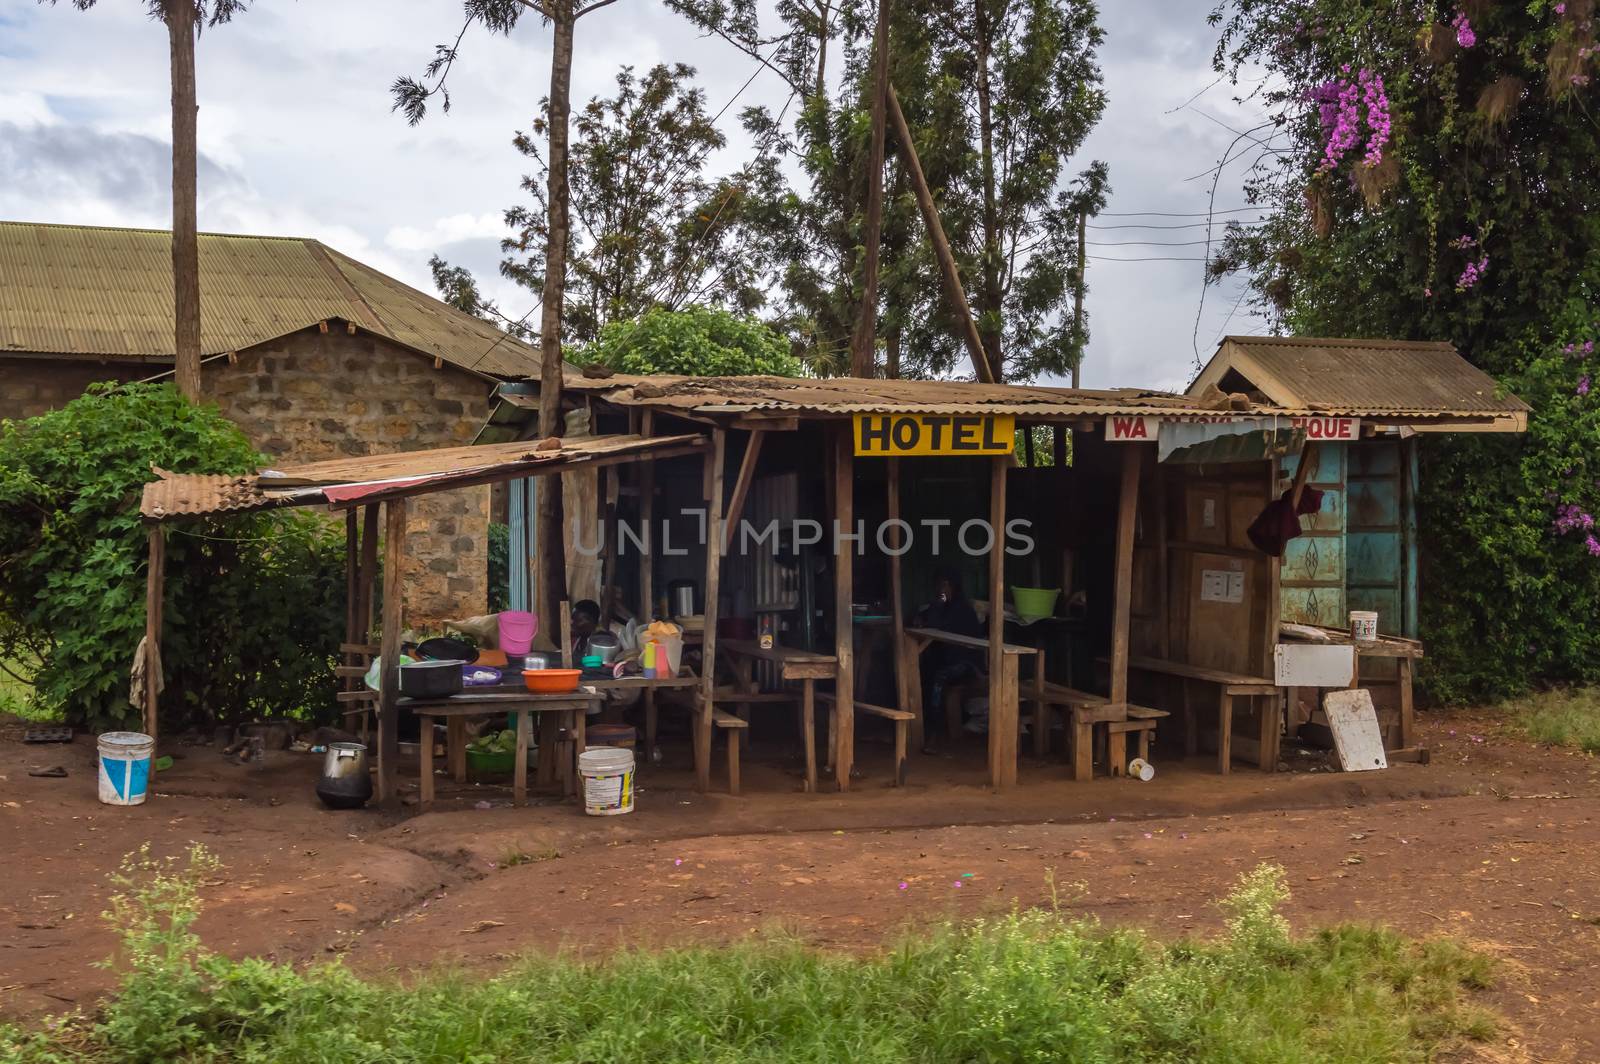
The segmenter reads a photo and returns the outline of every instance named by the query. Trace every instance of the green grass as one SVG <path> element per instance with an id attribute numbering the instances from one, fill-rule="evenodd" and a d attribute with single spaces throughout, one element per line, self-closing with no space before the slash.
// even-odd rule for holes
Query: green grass
<path id="1" fill-rule="evenodd" d="M 191 931 L 197 888 L 216 863 L 199 851 L 187 872 L 140 856 L 128 865 L 110 914 L 123 936 L 122 985 L 98 1014 L 26 1031 L 0 1029 L 0 1061 L 403 1061 L 900 1062 L 904 1061 L 1349 1062 L 1427 1061 L 1465 1040 L 1492 1037 L 1495 1024 L 1470 998 L 1491 979 L 1489 961 L 1447 941 L 1416 942 L 1384 930 L 1346 926 L 1295 939 L 1277 909 L 1287 895 L 1280 870 L 1266 865 L 1245 876 L 1222 905 L 1230 915 L 1227 933 L 1214 941 L 1167 944 L 1044 910 L 914 934 L 892 948 L 859 956 L 823 952 L 775 937 L 730 947 L 624 953 L 600 964 L 559 957 L 529 958 L 493 979 L 442 973 L 408 981 L 364 980 L 335 964 L 302 972 L 258 960 L 231 962 L 205 953 Z"/>
<path id="2" fill-rule="evenodd" d="M 1511 701 L 1505 704 L 1518 731 L 1533 741 L 1580 749 L 1589 753 L 1600 753 L 1600 688 L 1579 687 L 1555 689 Z"/>
<path id="3" fill-rule="evenodd" d="M 36 705 L 33 699 L 33 686 L 19 677 L 31 676 L 31 669 L 23 662 L 6 660 L 0 662 L 5 668 L 0 668 L 0 714 L 7 714 L 25 720 L 49 723 L 60 719 L 60 715 L 49 708 Z"/>

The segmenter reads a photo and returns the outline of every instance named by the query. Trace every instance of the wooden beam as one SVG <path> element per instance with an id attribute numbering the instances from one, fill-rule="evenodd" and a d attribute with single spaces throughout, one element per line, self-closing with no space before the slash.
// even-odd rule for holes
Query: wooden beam
<path id="1" fill-rule="evenodd" d="M 358 624 L 359 540 L 358 513 L 353 509 L 347 511 L 345 524 L 346 616 L 345 641 L 353 643 L 359 641 Z"/>
<path id="2" fill-rule="evenodd" d="M 1006 511 L 1006 484 L 1011 455 L 991 459 L 990 509 L 989 518 L 992 535 L 989 563 L 988 669 L 989 689 L 988 763 L 990 784 L 997 791 L 1016 784 L 1018 706 L 1017 667 L 1013 656 L 1008 664 L 1004 650 L 1004 607 L 1005 601 L 1004 558 Z"/>
<path id="3" fill-rule="evenodd" d="M 959 326 L 973 363 L 977 379 L 984 383 L 994 383 L 995 377 L 970 308 L 957 265 L 919 159 L 912 136 L 893 86 L 889 84 L 887 88 L 887 105 L 907 170 L 912 180 L 914 194 L 925 221 L 949 298 L 956 309 Z"/>
<path id="4" fill-rule="evenodd" d="M 848 791 L 853 762 L 854 742 L 854 677 L 853 646 L 853 567 L 855 543 L 851 542 L 848 549 L 835 549 L 835 594 L 834 598 L 836 675 L 836 696 L 833 703 L 833 719 L 830 734 L 834 748 L 833 762 L 838 791 Z M 853 503 L 853 445 L 849 423 L 833 427 L 834 517 L 837 529 L 854 532 Z"/>
<path id="5" fill-rule="evenodd" d="M 379 525 L 379 509 L 375 504 L 363 507 L 363 522 L 357 585 L 357 633 L 352 643 L 367 644 L 371 642 L 374 600 L 373 593 L 378 563 Z"/>
<path id="6" fill-rule="evenodd" d="M 915 713 L 917 717 L 910 723 L 911 739 L 914 749 L 921 750 L 924 739 L 921 698 L 913 699 L 912 671 L 918 663 L 908 657 L 906 650 L 901 554 L 906 546 L 905 532 L 897 523 L 900 519 L 900 458 L 888 458 L 886 472 L 887 488 L 886 521 L 893 529 L 893 552 L 889 556 L 890 578 L 890 604 L 892 629 L 891 648 L 894 657 L 897 709 Z"/>
<path id="7" fill-rule="evenodd" d="M 723 475 L 726 440 L 726 430 L 715 429 L 712 447 L 705 457 L 707 521 L 705 542 L 706 560 L 701 690 L 695 723 L 695 759 L 698 788 L 703 792 L 709 791 L 711 742 L 715 701 L 716 635 L 720 579 Z"/>
<path id="8" fill-rule="evenodd" d="M 149 527 L 146 609 L 145 655 L 144 730 L 153 740 L 158 739 L 159 717 L 159 689 L 162 677 L 160 646 L 164 612 L 165 544 L 164 525 L 154 524 Z"/>
<path id="9" fill-rule="evenodd" d="M 1123 450 L 1115 552 L 1112 651 L 1110 662 L 1110 703 L 1125 704 L 1128 700 L 1128 667 L 1132 588 L 1131 573 L 1137 514 L 1139 477 L 1145 446 L 1138 444 L 1127 444 Z"/>
<path id="10" fill-rule="evenodd" d="M 765 436 L 765 431 L 758 429 L 751 432 L 727 513 L 725 529 L 722 539 L 722 551 L 730 551 L 744 504 L 754 476 Z"/>
<path id="11" fill-rule="evenodd" d="M 385 503 L 386 530 L 383 581 L 382 623 L 379 713 L 378 717 L 377 794 L 380 804 L 391 808 L 398 805 L 397 773 L 398 751 L 397 727 L 398 674 L 401 634 L 403 623 L 403 552 L 407 526 L 407 501 L 402 498 Z"/>
<path id="12" fill-rule="evenodd" d="M 639 517 L 641 525 L 642 555 L 639 565 L 640 581 L 637 613 L 643 624 L 654 618 L 655 610 L 653 599 L 653 512 L 655 488 L 655 460 L 647 457 L 639 466 Z M 648 436 L 653 429 L 653 411 L 644 410 L 641 419 L 641 435 Z M 653 700 L 653 693 L 647 692 L 647 696 Z"/>
<path id="13" fill-rule="evenodd" d="M 732 421 L 730 427 L 747 431 L 763 430 L 777 432 L 790 432 L 799 430 L 800 419 L 793 415 L 762 416 L 754 414 L 747 414 Z"/>

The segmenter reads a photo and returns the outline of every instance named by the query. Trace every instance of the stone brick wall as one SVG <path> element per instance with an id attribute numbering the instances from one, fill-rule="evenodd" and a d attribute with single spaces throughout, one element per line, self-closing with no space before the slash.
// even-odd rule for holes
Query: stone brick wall
<path id="1" fill-rule="evenodd" d="M 241 352 L 235 365 L 219 359 L 206 363 L 203 388 L 260 449 L 287 464 L 380 453 L 469 444 L 487 416 L 490 383 L 449 365 L 437 370 L 429 359 L 369 333 L 350 334 L 336 324 L 327 334 L 311 328 Z M 475 487 L 417 497 L 410 502 L 405 575 L 406 624 L 410 627 L 487 612 L 487 539 L 489 487 Z"/>
<path id="2" fill-rule="evenodd" d="M 81 395 L 90 383 L 106 380 L 124 381 L 148 377 L 161 372 L 166 367 L 132 362 L 108 362 L 90 359 L 75 360 L 58 358 L 0 357 L 0 420 L 29 418 L 60 407 Z"/>

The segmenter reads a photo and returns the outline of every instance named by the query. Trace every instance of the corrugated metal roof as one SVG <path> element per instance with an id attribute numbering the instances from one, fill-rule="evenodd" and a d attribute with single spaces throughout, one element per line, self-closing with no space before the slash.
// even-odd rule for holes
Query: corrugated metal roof
<path id="1" fill-rule="evenodd" d="M 656 437 L 625 435 L 567 438 L 546 450 L 539 440 L 480 446 L 454 447 L 367 456 L 263 470 L 252 477 L 178 474 L 157 470 L 159 479 L 144 486 L 140 515 L 151 520 L 257 510 L 278 506 L 301 506 L 420 494 L 499 478 L 553 472 L 557 468 L 588 463 L 614 462 L 648 454 L 659 457 L 705 449 L 709 441 L 703 435 L 688 434 Z"/>
<path id="2" fill-rule="evenodd" d="M 946 381 L 833 378 L 633 376 L 619 374 L 609 378 L 592 379 L 569 375 L 565 386 L 625 406 L 655 406 L 702 414 L 799 413 L 827 416 L 859 413 L 1006 414 L 1044 420 L 1107 415 L 1148 415 L 1215 412 L 1216 408 L 1201 405 L 1193 398 L 1139 389 L 1095 390 Z M 502 394 L 501 398 L 514 405 L 537 408 L 537 397 Z"/>
<path id="3" fill-rule="evenodd" d="M 1329 414 L 1371 416 L 1431 416 L 1448 415 L 1493 417 L 1524 414 L 1531 408 L 1516 396 L 1503 392 L 1492 378 L 1465 360 L 1450 343 L 1356 339 L 1228 336 L 1189 390 L 1194 395 L 1211 383 L 1227 388 L 1228 371 L 1236 371 L 1275 405 Z"/>
<path id="4" fill-rule="evenodd" d="M 491 377 L 538 378 L 539 351 L 476 318 L 310 239 L 216 234 L 200 234 L 202 353 L 209 355 L 241 350 L 332 318 L 352 322 L 429 356 Z M 65 357 L 118 358 L 171 363 L 173 344 L 170 232 L 0 221 L 0 350 Z"/>

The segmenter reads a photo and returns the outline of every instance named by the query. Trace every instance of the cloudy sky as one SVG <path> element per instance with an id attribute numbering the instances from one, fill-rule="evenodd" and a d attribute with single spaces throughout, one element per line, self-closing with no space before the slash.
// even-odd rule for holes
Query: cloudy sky
<path id="1" fill-rule="evenodd" d="M 199 45 L 200 224 L 207 231 L 311 236 L 430 292 L 426 261 L 433 252 L 472 268 L 514 314 L 531 307 L 531 294 L 505 286 L 495 275 L 501 209 L 516 201 L 523 160 L 509 144 L 549 82 L 547 34 L 532 22 L 509 39 L 470 35 L 452 80 L 454 108 L 412 128 L 391 112 L 387 86 L 397 74 L 414 73 L 459 27 L 459 4 L 451 0 L 257 0 L 237 22 L 205 33 Z M 145 17 L 143 0 L 105 0 L 88 12 L 26 0 L 0 0 L 0 219 L 164 228 L 168 223 L 169 112 L 165 32 Z M 1107 114 L 1069 174 L 1096 157 L 1110 163 L 1113 195 L 1099 226 L 1192 224 L 1199 218 L 1111 217 L 1134 212 L 1202 213 L 1210 193 L 1209 171 L 1247 117 L 1232 103 L 1225 83 L 1182 106 L 1216 80 L 1209 63 L 1214 37 L 1197 0 L 1104 0 Z M 1204 247 L 1124 244 L 1204 239 L 1204 229 L 1091 229 L 1090 309 L 1093 333 L 1085 385 L 1182 387 L 1193 370 L 1195 345 L 1207 354 L 1220 333 L 1259 331 L 1232 283 L 1208 291 L 1200 318 L 1201 261 L 1110 261 L 1148 257 L 1199 258 Z M 579 23 L 574 100 L 608 91 L 618 65 L 683 61 L 698 67 L 713 111 L 731 98 L 754 70 L 753 62 L 719 41 L 701 38 L 655 0 L 623 0 Z M 761 74 L 738 104 L 783 101 L 775 75 Z M 1241 206 L 1237 165 L 1224 170 L 1216 206 Z M 712 173 L 738 165 L 737 106 L 728 113 L 729 159 L 711 161 Z"/>

